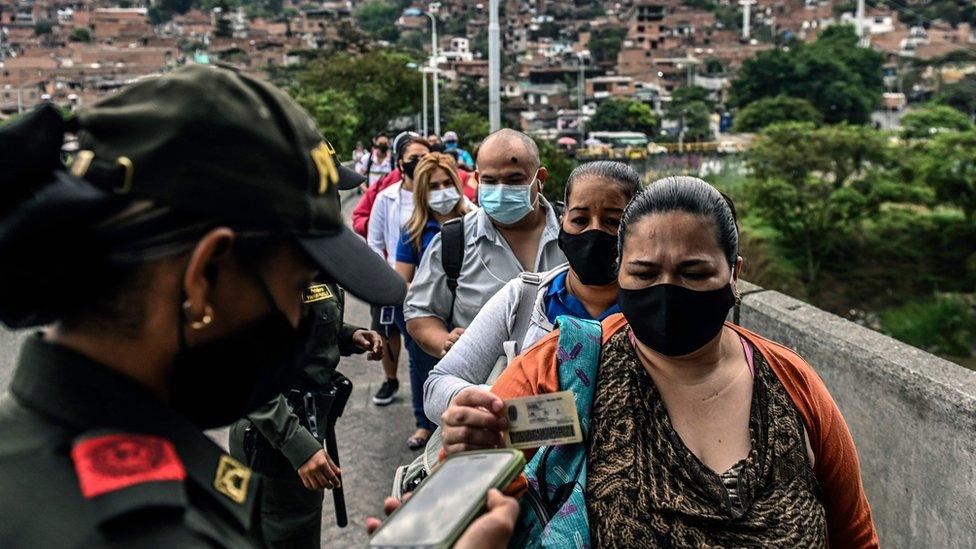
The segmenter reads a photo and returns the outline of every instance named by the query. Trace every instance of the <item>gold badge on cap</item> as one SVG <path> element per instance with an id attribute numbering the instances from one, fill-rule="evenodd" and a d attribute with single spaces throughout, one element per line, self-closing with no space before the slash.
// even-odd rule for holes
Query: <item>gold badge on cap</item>
<path id="1" fill-rule="evenodd" d="M 306 304 L 326 300 L 331 298 L 334 296 L 326 284 L 316 284 L 305 289 L 303 293 L 303 302 Z"/>
<path id="2" fill-rule="evenodd" d="M 243 504 L 247 498 L 247 491 L 252 473 L 250 469 L 226 454 L 221 456 L 218 465 L 214 481 L 214 488 L 219 492 L 226 496 L 236 503 Z"/>
<path id="3" fill-rule="evenodd" d="M 339 180 L 339 175 L 334 157 L 336 152 L 328 142 L 323 141 L 310 152 L 318 170 L 320 178 L 319 188 L 318 190 L 319 194 L 324 194 L 328 191 L 329 183 L 338 184 Z"/>

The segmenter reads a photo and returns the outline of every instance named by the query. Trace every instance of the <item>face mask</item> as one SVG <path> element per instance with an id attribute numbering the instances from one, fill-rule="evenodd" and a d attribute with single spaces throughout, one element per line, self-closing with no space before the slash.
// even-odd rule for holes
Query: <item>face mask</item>
<path id="1" fill-rule="evenodd" d="M 306 314 L 297 330 L 276 305 L 266 287 L 260 282 L 271 311 L 242 328 L 217 340 L 185 348 L 182 321 L 180 327 L 180 350 L 174 359 L 170 380 L 172 406 L 202 430 L 227 425 L 265 404 L 277 395 L 288 389 L 301 369 L 304 350 L 309 340 L 312 317 Z"/>
<path id="2" fill-rule="evenodd" d="M 452 150 L 457 148 L 458 144 L 457 142 L 453 141 L 447 141 L 443 143 L 447 151 L 448 150 Z"/>
<path id="3" fill-rule="evenodd" d="M 584 285 L 597 286 L 607 285 L 616 280 L 617 242 L 617 237 L 601 230 L 590 230 L 577 234 L 571 234 L 560 229 L 558 244 L 566 256 L 571 267 L 579 279 Z"/>
<path id="4" fill-rule="evenodd" d="M 381 143 L 377 145 L 377 150 L 383 153 L 387 152 L 389 148 L 389 144 L 387 143 Z"/>
<path id="5" fill-rule="evenodd" d="M 531 193 L 536 180 L 528 185 L 480 184 L 478 188 L 479 192 L 479 204 L 492 219 L 504 225 L 512 225 L 523 219 L 534 210 L 536 205 L 532 199 Z"/>
<path id="6" fill-rule="evenodd" d="M 618 302 L 637 339 L 652 350 L 666 356 L 683 356 L 700 349 L 719 334 L 729 310 L 736 303 L 731 283 L 719 289 L 710 291 L 695 291 L 679 285 L 660 284 L 636 290 L 620 288 L 618 295 Z"/>
<path id="7" fill-rule="evenodd" d="M 408 162 L 404 161 L 402 164 L 401 173 L 409 179 L 413 179 L 414 172 L 416 168 L 419 163 L 420 159 L 416 158 Z"/>
<path id="8" fill-rule="evenodd" d="M 442 215 L 446 215 L 452 211 L 460 199 L 458 191 L 452 187 L 435 190 L 429 192 L 428 203 L 429 207 L 435 212 Z"/>

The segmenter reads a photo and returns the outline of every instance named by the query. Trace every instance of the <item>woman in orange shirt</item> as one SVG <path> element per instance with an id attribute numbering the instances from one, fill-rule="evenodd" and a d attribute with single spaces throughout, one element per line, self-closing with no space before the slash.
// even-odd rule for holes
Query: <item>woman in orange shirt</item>
<path id="1" fill-rule="evenodd" d="M 708 546 L 873 547 L 879 544 L 862 485 L 855 447 L 844 419 L 815 371 L 791 350 L 724 321 L 738 297 L 736 284 L 743 262 L 738 249 L 738 234 L 733 205 L 711 185 L 692 177 L 671 177 L 652 183 L 628 205 L 619 229 L 619 303 L 623 314 L 605 319 L 586 447 L 585 502 L 592 547 L 674 546 Z M 559 391 L 556 330 L 508 366 L 490 393 L 473 387 L 459 393 L 443 416 L 443 440 L 446 453 L 498 446 L 507 421 L 500 412 L 506 398 Z"/>

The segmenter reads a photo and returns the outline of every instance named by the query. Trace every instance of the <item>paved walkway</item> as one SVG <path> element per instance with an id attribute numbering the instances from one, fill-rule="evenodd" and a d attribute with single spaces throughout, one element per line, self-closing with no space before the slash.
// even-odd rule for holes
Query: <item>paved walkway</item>
<path id="1" fill-rule="evenodd" d="M 382 516 L 382 500 L 390 493 L 394 468 L 398 465 L 410 462 L 417 454 L 406 449 L 406 440 L 414 428 L 406 353 L 402 353 L 400 364 L 401 391 L 394 403 L 383 408 L 372 405 L 370 398 L 382 381 L 383 375 L 379 362 L 367 362 L 361 355 L 342 360 L 339 369 L 354 383 L 354 390 L 343 416 L 336 427 L 344 484 L 349 525 L 343 529 L 336 527 L 331 496 L 327 492 L 323 517 L 323 547 L 362 547 L 367 539 L 364 525 L 366 516 Z M 0 391 L 6 390 L 23 333 L 12 333 L 0 328 Z M 369 325 L 369 310 L 365 304 L 349 296 L 346 315 L 347 322 L 365 326 Z M 226 430 L 211 433 L 214 439 L 226 446 Z"/>

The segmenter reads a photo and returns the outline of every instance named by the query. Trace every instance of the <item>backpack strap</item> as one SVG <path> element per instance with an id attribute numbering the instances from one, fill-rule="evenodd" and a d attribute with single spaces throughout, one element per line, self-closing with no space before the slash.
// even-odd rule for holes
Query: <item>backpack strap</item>
<path id="1" fill-rule="evenodd" d="M 446 276 L 447 286 L 451 293 L 452 298 L 448 324 L 453 320 L 453 313 L 459 279 L 464 257 L 464 232 L 463 217 L 449 220 L 441 226 L 441 263 Z"/>
<path id="2" fill-rule="evenodd" d="M 510 335 L 510 339 L 516 341 L 516 353 L 520 354 L 525 350 L 521 348 L 525 336 L 531 323 L 532 314 L 540 286 L 543 280 L 542 274 L 531 272 L 524 272 L 520 274 L 521 284 L 519 299 L 515 314 L 515 318 Z"/>
<path id="3" fill-rule="evenodd" d="M 509 333 L 509 341 L 505 342 L 506 346 L 514 342 L 514 351 L 513 356 L 517 356 L 522 352 L 521 345 L 530 324 L 533 309 L 543 277 L 539 273 L 524 272 L 520 274 L 521 284 L 519 292 L 519 300 L 516 306 L 515 317 Z M 504 353 L 498 357 L 486 381 L 489 385 L 493 384 L 507 367 L 509 363 L 508 356 L 508 350 L 507 346 Z"/>

